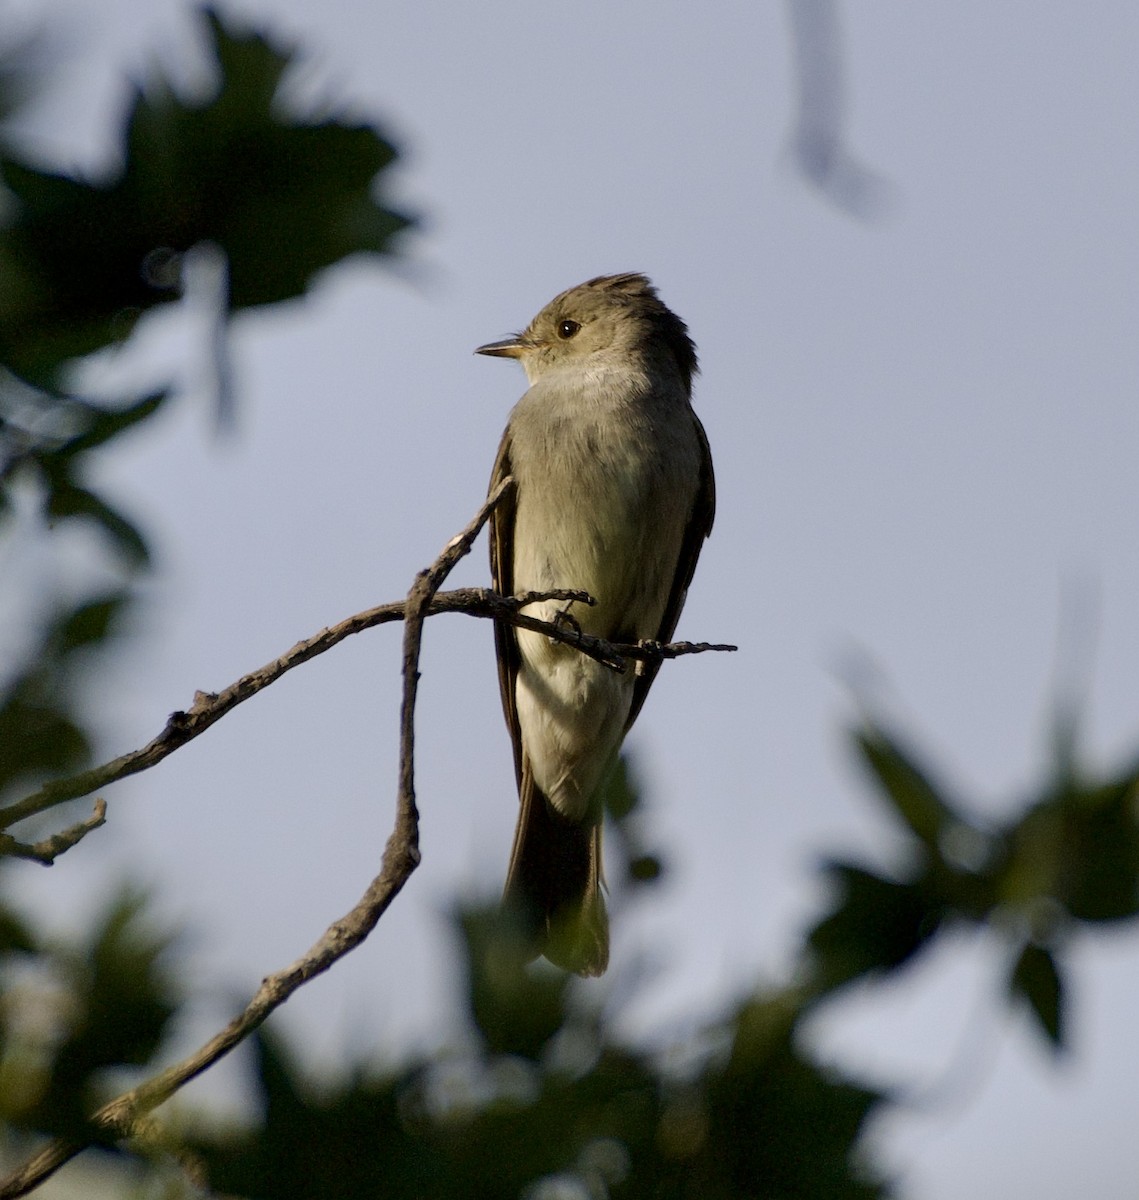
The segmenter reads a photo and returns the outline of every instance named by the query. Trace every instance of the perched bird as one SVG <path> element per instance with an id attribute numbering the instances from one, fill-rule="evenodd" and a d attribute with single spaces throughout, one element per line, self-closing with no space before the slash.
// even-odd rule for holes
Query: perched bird
<path id="1" fill-rule="evenodd" d="M 630 273 L 595 278 L 560 294 L 518 335 L 479 347 L 477 353 L 519 359 L 531 385 L 509 416 L 494 468 L 491 489 L 509 474 L 516 481 L 490 519 L 492 583 L 500 594 L 557 589 L 584 589 L 597 604 L 549 601 L 530 604 L 524 611 L 615 642 L 670 641 L 714 513 L 714 479 L 707 438 L 689 402 L 697 357 L 685 323 L 665 306 L 645 275 Z M 608 919 L 601 891 L 603 794 L 623 740 L 642 707 L 659 665 L 618 673 L 549 636 L 497 622 L 495 632 L 501 696 L 513 746 L 520 805 L 504 900 L 524 918 L 534 952 L 581 976 L 601 975 L 608 965 Z"/>

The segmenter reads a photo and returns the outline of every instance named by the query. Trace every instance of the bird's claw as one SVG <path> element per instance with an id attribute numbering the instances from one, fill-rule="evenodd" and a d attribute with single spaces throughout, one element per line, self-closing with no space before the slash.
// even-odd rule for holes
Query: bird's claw
<path id="1" fill-rule="evenodd" d="M 552 616 L 551 623 L 560 630 L 569 629 L 579 640 L 582 636 L 582 631 L 579 622 L 570 612 L 568 607 L 574 602 L 569 600 L 565 608 L 559 610 Z"/>

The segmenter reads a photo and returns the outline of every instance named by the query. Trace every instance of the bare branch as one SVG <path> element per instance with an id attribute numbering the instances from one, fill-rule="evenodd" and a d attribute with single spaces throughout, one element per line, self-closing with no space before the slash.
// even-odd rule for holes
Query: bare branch
<path id="1" fill-rule="evenodd" d="M 290 670 L 327 651 L 350 636 L 376 626 L 405 619 L 408 602 L 394 602 L 363 611 L 300 642 L 278 658 L 245 675 L 220 692 L 196 692 L 190 710 L 172 712 L 163 730 L 144 746 L 75 776 L 46 783 L 36 792 L 0 810 L 0 829 L 154 766 L 205 731 L 241 703 L 264 689 Z M 594 604 L 593 599 L 584 591 L 561 589 L 504 597 L 486 588 L 467 588 L 434 594 L 426 606 L 425 617 L 449 612 L 504 620 L 516 626 L 540 632 L 555 640 L 572 646 L 614 670 L 624 672 L 627 660 L 652 662 L 698 652 L 736 650 L 734 646 L 703 643 L 661 643 L 620 644 L 587 635 L 565 625 L 538 619 L 519 610 L 541 600 L 560 600 Z"/>
<path id="2" fill-rule="evenodd" d="M 143 1117 L 240 1043 L 298 989 L 364 941 L 420 861 L 417 814 L 414 791 L 414 708 L 419 676 L 418 665 L 423 625 L 434 595 L 454 566 L 467 552 L 498 500 L 513 481 L 508 476 L 494 491 L 467 528 L 449 542 L 432 566 L 418 574 L 406 601 L 400 741 L 399 787 L 395 825 L 384 849 L 380 872 L 351 911 L 331 925 L 307 953 L 287 968 L 265 978 L 250 1002 L 222 1031 L 189 1056 L 103 1106 L 93 1115 L 93 1124 L 117 1137 L 129 1137 Z M 90 1144 L 58 1138 L 0 1185 L 0 1200 L 24 1196 Z"/>
<path id="3" fill-rule="evenodd" d="M 414 785 L 414 713 L 419 676 L 418 668 L 424 621 L 429 615 L 451 611 L 504 619 L 572 646 L 619 671 L 630 661 L 649 662 L 712 650 L 734 650 L 736 646 L 685 643 L 612 644 L 558 623 L 539 620 L 519 611 L 532 602 L 553 599 L 593 604 L 586 592 L 561 590 L 504 597 L 483 588 L 438 594 L 439 587 L 472 544 L 500 497 L 514 482 L 508 477 L 495 489 L 467 528 L 449 542 L 432 566 L 418 574 L 405 602 L 363 612 L 296 645 L 290 652 L 217 694 L 198 693 L 190 713 L 174 713 L 162 734 L 140 750 L 84 774 L 49 786 L 4 811 L 8 823 L 151 766 L 287 671 L 360 630 L 403 617 L 404 623 L 398 795 L 395 823 L 384 849 L 380 871 L 352 910 L 331 925 L 309 951 L 288 967 L 265 978 L 243 1011 L 192 1054 L 100 1108 L 92 1117 L 93 1125 L 119 1139 L 138 1132 L 147 1115 L 245 1039 L 300 987 L 327 969 L 365 940 L 419 863 L 418 816 Z M 26 1195 L 91 1143 L 57 1138 L 0 1185 L 0 1200 Z M 92 818 L 31 847 L 6 838 L 30 857 L 49 862 L 104 821 L 106 805 L 99 799 Z"/>
<path id="4" fill-rule="evenodd" d="M 614 645 L 613 649 L 625 657 L 648 662 L 667 660 L 690 655 L 711 652 L 738 652 L 738 645 L 701 642 L 697 643 L 685 641 L 670 643 L 663 643 L 652 641 L 646 641 L 634 646 Z"/>
<path id="5" fill-rule="evenodd" d="M 59 804 L 82 796 L 149 768 L 206 731 L 231 710 L 281 677 L 288 671 L 320 655 L 352 635 L 373 627 L 405 619 L 406 602 L 400 601 L 365 610 L 296 644 L 286 653 L 235 681 L 220 692 L 196 691 L 191 709 L 171 713 L 163 730 L 146 745 L 75 776 L 49 782 L 34 793 L 0 810 L 0 830 Z M 489 618 L 499 617 L 548 632 L 550 636 L 572 641 L 572 636 L 518 612 L 522 605 L 543 599 L 570 600 L 594 603 L 586 592 L 561 589 L 507 598 L 487 589 L 469 587 L 433 596 L 426 615 L 454 612 Z"/>
<path id="6" fill-rule="evenodd" d="M 57 857 L 80 842 L 89 832 L 105 824 L 107 803 L 101 798 L 96 800 L 92 815 L 83 821 L 33 844 L 22 843 L 9 835 L 0 833 L 0 856 L 11 856 L 38 862 L 46 866 L 52 865 Z"/>

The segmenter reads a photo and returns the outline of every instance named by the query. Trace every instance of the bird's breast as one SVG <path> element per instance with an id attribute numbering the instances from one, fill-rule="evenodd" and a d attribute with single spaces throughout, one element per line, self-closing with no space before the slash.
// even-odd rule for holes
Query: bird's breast
<path id="1" fill-rule="evenodd" d="M 620 380 L 608 380 L 583 389 L 536 384 L 517 407 L 511 421 L 511 468 L 516 480 L 513 577 L 515 589 L 582 588 L 599 602 L 592 609 L 576 604 L 571 613 L 585 631 L 616 639 L 656 638 L 671 586 L 699 475 L 699 445 L 685 393 L 664 396 Z"/>

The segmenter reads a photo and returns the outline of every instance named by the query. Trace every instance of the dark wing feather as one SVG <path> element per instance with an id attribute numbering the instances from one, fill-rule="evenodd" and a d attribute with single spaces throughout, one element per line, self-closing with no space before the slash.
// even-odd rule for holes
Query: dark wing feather
<path id="1" fill-rule="evenodd" d="M 515 702 L 515 681 L 519 666 L 519 655 L 514 630 L 507 622 L 495 620 L 494 631 L 501 700 L 507 725 L 512 739 L 516 779 L 520 789 L 522 782 L 522 742 Z M 513 579 L 513 537 L 516 501 L 514 490 L 507 490 L 491 515 L 489 523 L 490 566 L 493 589 L 501 595 L 510 596 L 516 594 Z M 509 427 L 501 440 L 490 483 L 490 492 L 511 472 Z"/>
<path id="2" fill-rule="evenodd" d="M 699 443 L 701 458 L 698 488 L 680 550 L 673 582 L 656 640 L 663 643 L 671 640 L 680 616 L 704 541 L 709 535 L 713 524 L 715 509 L 715 483 L 709 444 L 701 422 L 693 411 L 692 418 Z M 643 673 L 636 678 L 630 711 L 625 726 L 626 733 L 636 719 L 659 669 L 661 664 L 646 664 Z"/>

